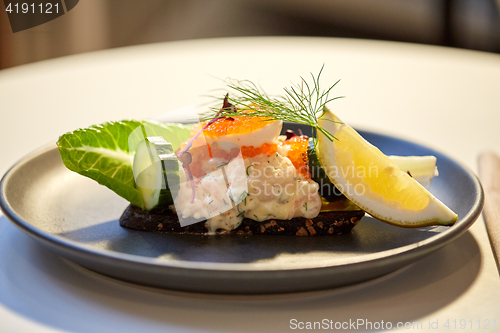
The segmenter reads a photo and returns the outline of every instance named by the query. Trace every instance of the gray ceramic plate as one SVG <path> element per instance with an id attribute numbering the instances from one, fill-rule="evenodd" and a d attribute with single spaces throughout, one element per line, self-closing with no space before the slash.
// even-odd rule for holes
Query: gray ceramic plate
<path id="1" fill-rule="evenodd" d="M 360 131 L 363 136 L 387 154 L 408 155 L 437 155 L 440 174 L 432 183 L 431 192 L 457 213 L 460 220 L 452 227 L 434 227 L 415 229 L 404 229 L 385 224 L 366 216 L 349 235 L 324 237 L 266 236 L 215 236 L 169 235 L 127 230 L 119 227 L 118 220 L 127 203 L 110 191 L 88 179 L 68 171 L 62 163 L 56 147 L 49 147 L 33 153 L 14 166 L 4 177 L 0 185 L 0 206 L 7 217 L 18 227 L 44 245 L 66 258 L 91 270 L 126 281 L 163 288 L 196 292 L 246 294 L 299 292 L 344 286 L 376 278 L 408 265 L 440 248 L 466 231 L 480 214 L 483 203 L 483 193 L 477 177 L 466 168 L 443 154 L 414 143 L 382 135 Z"/>

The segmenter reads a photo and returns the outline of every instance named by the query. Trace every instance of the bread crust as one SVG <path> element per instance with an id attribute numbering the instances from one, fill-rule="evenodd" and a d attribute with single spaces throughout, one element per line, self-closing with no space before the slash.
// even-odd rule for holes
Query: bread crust
<path id="1" fill-rule="evenodd" d="M 268 234 L 275 235 L 288 235 L 305 236 L 328 235 L 337 235 L 349 233 L 357 224 L 364 215 L 364 211 L 358 210 L 342 211 L 321 212 L 315 219 L 308 219 L 301 217 L 292 218 L 291 220 L 282 220 L 274 219 L 261 222 L 245 218 L 239 227 L 231 231 L 221 230 L 216 231 L 215 234 L 239 235 L 264 235 Z M 171 211 L 167 209 L 161 212 L 152 213 L 141 209 L 130 204 L 123 213 L 119 220 L 122 227 L 136 230 L 166 233 L 187 234 L 209 234 L 208 230 L 205 226 L 205 222 L 200 222 L 183 227 L 180 226 L 177 215 Z"/>

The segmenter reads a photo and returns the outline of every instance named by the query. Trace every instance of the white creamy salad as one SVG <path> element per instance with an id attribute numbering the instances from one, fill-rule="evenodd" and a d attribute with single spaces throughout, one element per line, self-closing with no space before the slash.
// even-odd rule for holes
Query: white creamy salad
<path id="1" fill-rule="evenodd" d="M 318 184 L 312 180 L 306 178 L 298 172 L 288 157 L 286 147 L 282 147 L 272 154 L 259 154 L 255 156 L 242 158 L 241 153 L 227 164 L 216 157 L 209 159 L 203 165 L 206 175 L 194 180 L 194 200 L 191 182 L 183 168 L 180 168 L 181 187 L 175 202 L 175 208 L 178 214 L 184 218 L 192 217 L 201 220 L 207 219 L 206 226 L 211 233 L 219 229 L 232 230 L 238 227 L 245 218 L 260 221 L 276 219 L 287 220 L 296 217 L 315 218 L 319 213 L 322 205 L 321 198 L 318 192 Z M 207 142 L 229 142 L 241 147 L 250 145 L 257 140 L 259 145 L 266 143 L 276 143 L 281 130 L 282 121 L 273 121 L 268 125 L 251 133 L 245 134 L 214 138 L 207 138 Z"/>

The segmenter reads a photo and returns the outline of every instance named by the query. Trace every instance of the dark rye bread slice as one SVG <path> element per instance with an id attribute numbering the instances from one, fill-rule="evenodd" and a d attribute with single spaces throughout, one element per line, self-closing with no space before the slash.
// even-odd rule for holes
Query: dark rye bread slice
<path id="1" fill-rule="evenodd" d="M 276 219 L 260 222 L 245 218 L 239 227 L 229 232 L 224 230 L 218 230 L 215 234 L 233 234 L 242 235 L 257 234 L 290 235 L 303 236 L 326 235 L 337 235 L 349 233 L 364 215 L 364 211 L 358 210 L 344 211 L 321 212 L 315 219 L 308 219 L 301 217 L 294 218 L 290 220 L 278 220 Z M 120 218 L 120 225 L 126 228 L 144 231 L 153 231 L 165 233 L 190 234 L 208 234 L 208 230 L 205 227 L 205 222 L 200 222 L 183 227 L 180 226 L 177 215 L 168 209 L 162 212 L 156 213 L 152 213 L 143 210 L 133 205 L 129 205 Z"/>

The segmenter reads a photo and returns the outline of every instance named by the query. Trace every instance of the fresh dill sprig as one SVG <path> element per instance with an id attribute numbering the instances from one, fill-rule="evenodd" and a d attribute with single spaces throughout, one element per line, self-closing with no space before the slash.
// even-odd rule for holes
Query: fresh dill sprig
<path id="1" fill-rule="evenodd" d="M 311 73 L 312 83 L 308 83 L 302 76 L 301 81 L 298 85 L 293 85 L 284 88 L 285 95 L 281 96 L 270 96 L 263 91 L 252 82 L 248 80 L 232 80 L 228 81 L 228 87 L 238 93 L 233 96 L 226 96 L 231 104 L 236 107 L 228 107 L 221 109 L 212 108 L 213 113 L 206 120 L 212 119 L 229 118 L 245 115 L 248 116 L 266 118 L 267 121 L 275 120 L 279 120 L 307 125 L 322 133 L 331 141 L 337 139 L 330 133 L 318 125 L 318 119 L 324 111 L 326 104 L 344 96 L 330 97 L 329 95 L 332 89 L 337 85 L 340 80 L 325 90 L 320 89 L 320 79 L 324 66 L 323 64 L 317 76 Z M 240 112 L 244 109 L 244 113 Z"/>

